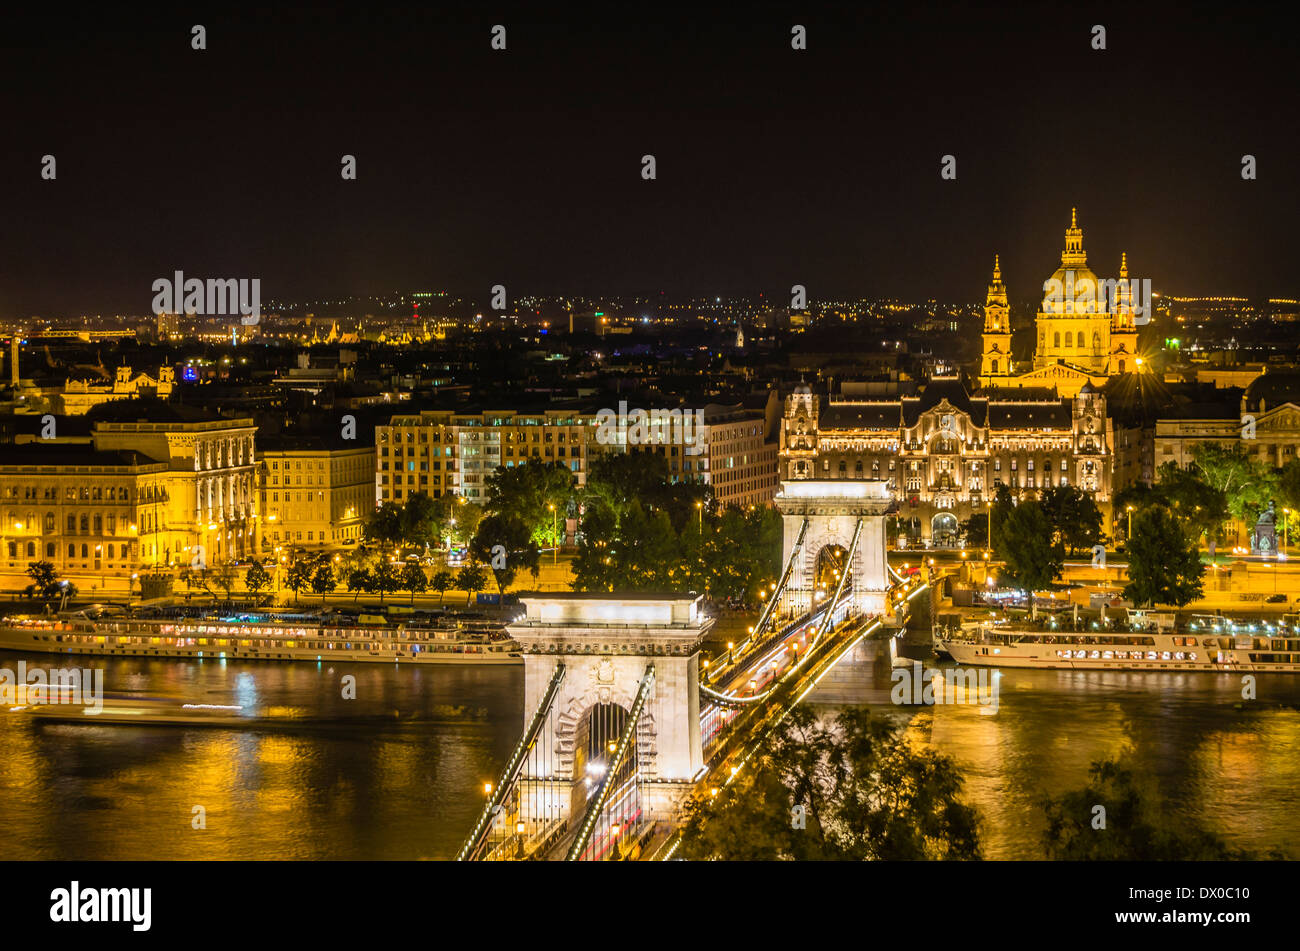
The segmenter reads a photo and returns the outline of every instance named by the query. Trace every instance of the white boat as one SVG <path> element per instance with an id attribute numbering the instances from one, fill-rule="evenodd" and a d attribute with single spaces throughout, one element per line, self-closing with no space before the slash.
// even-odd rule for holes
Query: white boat
<path id="1" fill-rule="evenodd" d="M 82 655 L 295 661 L 372 662 L 407 664 L 522 664 L 519 647 L 500 632 L 454 628 L 378 627 L 228 618 L 170 620 L 33 616 L 0 617 L 0 650 Z"/>
<path id="2" fill-rule="evenodd" d="M 991 666 L 1008 668 L 1152 670 L 1163 671 L 1300 672 L 1300 628 L 1290 624 L 1259 621 L 1242 621 L 1216 616 L 1194 615 L 1180 628 L 1173 627 L 1171 615 L 1149 615 L 1132 611 L 1124 621 L 1115 624 L 1087 623 L 1078 631 L 1069 622 L 987 621 L 964 625 L 960 632 L 936 638 L 935 649 L 948 653 L 958 665 Z"/>

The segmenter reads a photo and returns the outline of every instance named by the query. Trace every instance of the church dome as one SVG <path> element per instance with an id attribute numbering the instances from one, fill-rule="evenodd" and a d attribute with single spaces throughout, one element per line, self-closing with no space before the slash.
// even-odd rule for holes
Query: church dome
<path id="1" fill-rule="evenodd" d="M 1263 412 L 1288 402 L 1300 406 L 1300 370 L 1282 370 L 1263 373 L 1249 384 L 1242 396 L 1243 411 Z"/>
<path id="2" fill-rule="evenodd" d="M 1102 313 L 1106 311 L 1103 289 L 1096 275 L 1087 265 L 1086 253 L 1082 244 L 1082 229 L 1078 227 L 1076 210 L 1072 209 L 1071 227 L 1065 231 L 1065 248 L 1061 255 L 1061 265 L 1044 284 L 1043 313 L 1051 315 L 1071 315 L 1081 313 Z"/>

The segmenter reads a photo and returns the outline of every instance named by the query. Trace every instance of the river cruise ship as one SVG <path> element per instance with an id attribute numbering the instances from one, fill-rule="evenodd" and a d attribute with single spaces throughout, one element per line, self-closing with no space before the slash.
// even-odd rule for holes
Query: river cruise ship
<path id="1" fill-rule="evenodd" d="M 330 624 L 317 619 L 286 620 L 245 616 L 225 618 L 141 619 L 14 615 L 0 618 L 0 650 L 86 655 L 292 661 L 371 662 L 406 664 L 522 664 L 519 648 L 497 627 L 484 625 L 441 627 L 368 627 L 353 623 Z"/>
<path id="2" fill-rule="evenodd" d="M 1300 672 L 1300 625 L 1294 615 L 1280 621 L 1242 620 L 1213 615 L 1191 615 L 1182 625 L 1174 625 L 1174 615 L 1131 611 L 1124 618 L 1075 622 L 1072 618 L 1041 620 L 987 620 L 964 624 L 958 632 L 936 633 L 935 648 L 961 665 L 990 666 L 1010 668 L 1153 670 L 1160 671 Z"/>

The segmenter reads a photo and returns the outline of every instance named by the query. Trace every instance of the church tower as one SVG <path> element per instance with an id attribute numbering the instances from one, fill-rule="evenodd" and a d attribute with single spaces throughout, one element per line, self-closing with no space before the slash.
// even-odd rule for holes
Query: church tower
<path id="1" fill-rule="evenodd" d="M 1001 276 L 999 259 L 996 254 L 991 283 L 988 288 L 984 310 L 983 345 L 979 378 L 981 386 L 997 386 L 1000 381 L 1006 381 L 1012 374 L 1011 351 L 1011 331 L 1007 292 Z"/>
<path id="2" fill-rule="evenodd" d="M 1106 306 L 1103 289 L 1096 276 L 1088 267 L 1076 210 L 1072 209 L 1071 227 L 1065 231 L 1065 248 L 1061 255 L 1061 265 L 1044 284 L 1044 299 L 1036 319 L 1037 339 L 1034 364 L 1036 369 L 1063 363 L 1090 373 L 1103 374 L 1109 362 L 1111 322 Z"/>
<path id="3" fill-rule="evenodd" d="M 1136 371 L 1138 335 L 1132 298 L 1132 289 L 1128 274 L 1126 253 L 1122 253 L 1121 265 L 1115 291 L 1115 305 L 1110 334 L 1110 350 L 1107 373 L 1113 375 Z"/>

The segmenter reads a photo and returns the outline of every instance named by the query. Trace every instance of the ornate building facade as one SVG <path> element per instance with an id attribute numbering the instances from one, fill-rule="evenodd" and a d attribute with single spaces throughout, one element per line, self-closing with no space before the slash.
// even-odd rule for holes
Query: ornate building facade
<path id="1" fill-rule="evenodd" d="M 89 437 L 26 440 L 6 447 L 0 455 L 0 586 L 20 590 L 26 583 L 24 573 L 31 562 L 45 559 L 86 593 L 125 593 L 140 573 L 173 571 L 198 559 L 207 566 L 246 561 L 260 553 L 261 520 L 259 514 L 254 419 L 220 418 L 198 411 L 183 412 L 164 403 L 137 411 L 132 400 L 100 407 Z"/>
<path id="2" fill-rule="evenodd" d="M 786 400 L 782 430 L 781 479 L 848 479 L 885 481 L 898 504 L 901 530 L 914 543 L 948 548 L 960 544 L 960 523 L 987 510 L 999 484 L 1007 485 L 1016 498 L 1031 498 L 1048 486 L 1075 485 L 1093 494 L 1100 505 L 1108 503 L 1111 495 L 1113 438 L 1104 395 L 1087 383 L 1073 398 L 1060 398 L 1050 391 L 1019 389 L 972 396 L 957 377 L 932 380 L 918 396 L 871 400 L 813 393 L 809 386 L 800 386 Z"/>

